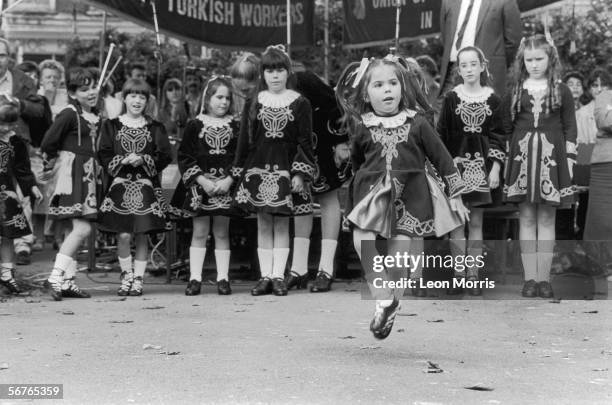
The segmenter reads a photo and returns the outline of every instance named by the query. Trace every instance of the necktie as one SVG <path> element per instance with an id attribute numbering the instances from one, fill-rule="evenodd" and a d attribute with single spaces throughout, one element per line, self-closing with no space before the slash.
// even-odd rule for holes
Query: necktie
<path id="1" fill-rule="evenodd" d="M 458 51 L 461 47 L 462 41 L 464 36 L 467 24 L 469 22 L 474 4 L 475 0 L 470 0 L 468 7 L 465 14 L 464 19 L 462 23 L 459 32 L 458 30 L 457 40 L 455 44 L 455 47 Z"/>

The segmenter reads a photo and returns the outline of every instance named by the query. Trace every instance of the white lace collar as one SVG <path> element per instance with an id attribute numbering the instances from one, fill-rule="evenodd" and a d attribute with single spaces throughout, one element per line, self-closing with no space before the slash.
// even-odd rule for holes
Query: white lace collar
<path id="1" fill-rule="evenodd" d="M 408 118 L 413 118 L 417 113 L 416 111 L 408 109 L 400 111 L 397 115 L 387 117 L 379 116 L 371 112 L 366 113 L 361 116 L 363 122 L 366 127 L 376 127 L 381 125 L 385 128 L 395 128 L 400 126 L 404 124 Z"/>
<path id="2" fill-rule="evenodd" d="M 266 90 L 259 93 L 258 96 L 258 102 L 264 106 L 272 108 L 283 108 L 288 106 L 296 100 L 300 95 L 299 93 L 293 90 L 288 89 L 281 94 L 276 94 Z"/>
<path id="3" fill-rule="evenodd" d="M 535 82 L 530 80 L 526 80 L 523 84 L 523 89 L 524 89 L 531 93 L 538 93 L 542 92 L 547 91 L 548 87 L 548 82 Z"/>
<path id="4" fill-rule="evenodd" d="M 460 84 L 461 85 L 456 86 L 453 90 L 461 100 L 470 103 L 482 103 L 486 101 L 494 92 L 492 88 L 488 87 L 483 87 L 480 93 L 476 94 L 472 94 L 467 92 L 464 85 Z"/>
<path id="5" fill-rule="evenodd" d="M 97 115 L 93 113 L 82 110 L 80 114 L 80 116 L 90 124 L 95 125 L 100 121 L 100 117 Z M 79 115 L 78 112 L 77 108 L 73 105 L 72 104 L 68 104 L 65 108 L 71 109 L 72 110 Z"/>
<path id="6" fill-rule="evenodd" d="M 141 116 L 137 118 L 131 118 L 129 117 L 125 114 L 118 116 L 119 121 L 125 126 L 131 128 L 140 128 L 145 126 L 146 124 L 146 120 L 144 116 Z"/>
<path id="7" fill-rule="evenodd" d="M 216 128 L 220 128 L 228 125 L 234 119 L 230 114 L 224 115 L 226 116 L 220 118 L 211 116 L 204 114 L 199 114 L 196 118 L 201 121 L 204 126 Z"/>

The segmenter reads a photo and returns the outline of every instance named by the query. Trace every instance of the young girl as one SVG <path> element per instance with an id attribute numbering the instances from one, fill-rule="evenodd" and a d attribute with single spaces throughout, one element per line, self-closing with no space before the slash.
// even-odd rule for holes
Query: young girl
<path id="1" fill-rule="evenodd" d="M 228 272 L 230 262 L 229 217 L 234 211 L 231 206 L 232 202 L 231 187 L 233 182 L 230 171 L 234 159 L 237 140 L 237 124 L 234 120 L 230 110 L 232 98 L 231 85 L 227 79 L 220 77 L 213 77 L 207 84 L 202 95 L 203 103 L 201 113 L 193 120 L 188 123 L 178 153 L 178 160 L 183 182 L 187 190 L 182 208 L 193 216 L 193 231 L 191 245 L 189 250 L 190 266 L 190 281 L 184 293 L 189 296 L 201 294 L 202 270 L 206 252 L 206 241 L 211 228 L 215 239 L 215 254 L 217 269 L 217 290 L 219 295 L 231 295 Z"/>
<path id="2" fill-rule="evenodd" d="M 492 191 L 499 186 L 500 169 L 505 157 L 505 141 L 501 124 L 501 101 L 490 85 L 486 59 L 482 51 L 476 47 L 465 47 L 459 51 L 457 56 L 458 72 L 463 82 L 450 91 L 445 97 L 437 127 L 438 132 L 460 171 L 466 188 L 462 197 L 470 209 L 470 221 L 468 227 L 469 248 L 466 253 L 470 256 L 482 255 L 482 242 L 483 208 L 478 207 L 493 202 Z M 451 239 L 461 241 L 465 239 L 465 227 L 462 226 L 451 232 Z M 478 269 L 474 267 L 467 269 L 467 280 L 478 280 Z M 452 244 L 453 254 L 464 255 L 464 243 Z M 475 287 L 468 290 L 471 295 L 481 295 L 481 288 Z M 460 293 L 461 289 L 457 288 L 448 290 L 449 294 Z M 463 277 L 465 273 L 459 273 L 454 277 Z"/>
<path id="3" fill-rule="evenodd" d="M 42 200 L 42 195 L 36 185 L 34 175 L 31 170 L 27 144 L 13 131 L 13 124 L 19 117 L 19 102 L 5 95 L 0 95 L 0 193 L 2 221 L 0 225 L 0 258 L 1 262 L 0 273 L 0 284 L 4 286 L 12 293 L 16 294 L 21 292 L 14 277 L 13 248 L 13 240 L 31 233 L 30 229 L 17 195 L 15 188 L 15 180 L 24 193 L 30 191 L 38 203 Z"/>
<path id="4" fill-rule="evenodd" d="M 89 294 L 79 289 L 74 280 L 76 269 L 76 262 L 74 258 L 81 244 L 88 236 L 91 231 L 90 221 L 97 218 L 98 194 L 100 190 L 100 168 L 96 160 L 96 145 L 99 116 L 94 108 L 97 98 L 94 76 L 90 70 L 83 68 L 74 68 L 68 72 L 66 82 L 69 98 L 69 105 L 57 115 L 56 119 L 45 135 L 40 148 L 52 162 L 56 157 L 55 188 L 50 198 L 49 209 L 49 218 L 56 221 L 70 220 L 72 228 L 64 240 L 57 255 L 48 283 L 53 299 L 59 301 L 63 297 L 90 298 Z"/>
<path id="5" fill-rule="evenodd" d="M 235 163 L 231 173 L 239 180 L 235 196 L 236 205 L 244 211 L 257 213 L 258 225 L 258 253 L 261 271 L 261 279 L 251 291 L 252 295 L 273 294 L 280 296 L 288 294 L 284 278 L 285 268 L 289 252 L 289 216 L 310 214 L 313 208 L 308 183 L 313 177 L 315 171 L 311 136 L 312 128 L 310 103 L 296 91 L 287 88 L 287 82 L 292 73 L 290 59 L 281 46 L 267 47 L 262 56 L 259 89 L 257 95 L 243 115 Z"/>
<path id="6" fill-rule="evenodd" d="M 555 46 L 541 34 L 522 40 L 515 60 L 513 88 L 511 93 L 510 108 L 506 108 L 504 121 L 505 131 L 512 134 L 509 147 L 508 160 L 505 172 L 505 183 L 503 192 L 505 201 L 519 204 L 520 214 L 520 226 L 521 254 L 525 275 L 525 283 L 522 290 L 522 296 L 549 298 L 554 295 L 549 281 L 555 236 L 555 211 L 558 207 L 572 204 L 574 195 L 574 187 L 572 183 L 572 171 L 576 156 L 576 139 L 577 135 L 574 104 L 571 92 L 560 80 L 561 65 Z"/>
<path id="7" fill-rule="evenodd" d="M 425 170 L 425 160 L 429 159 L 443 178 L 451 199 L 451 206 L 463 217 L 467 217 L 467 211 L 462 203 L 460 195 L 464 187 L 463 181 L 451 157 L 423 114 L 416 112 L 417 100 L 425 109 L 430 110 L 413 77 L 393 56 L 364 63 L 355 80 L 357 88 L 348 112 L 355 129 L 351 134 L 351 153 L 354 175 L 350 185 L 347 206 L 347 218 L 353 227 L 353 237 L 355 248 L 361 258 L 363 254 L 361 241 L 375 241 L 378 235 L 390 241 L 389 252 L 398 240 L 407 243 L 413 238 L 420 238 L 435 234 L 432 202 Z M 369 328 L 377 339 L 385 339 L 391 331 L 403 289 L 375 288 L 370 279 L 368 283 L 376 300 L 376 310 Z M 386 268 L 380 275 L 384 278 L 390 277 Z M 337 92 L 342 95 L 345 89 L 338 87 Z"/>
<path id="8" fill-rule="evenodd" d="M 147 263 L 148 233 L 164 232 L 166 223 L 166 204 L 163 199 L 159 178 L 159 174 L 167 166 L 171 159 L 170 145 L 163 124 L 153 120 L 144 114 L 150 95 L 150 88 L 144 80 L 130 79 L 123 85 L 122 96 L 125 107 L 125 113 L 114 119 L 104 121 L 101 132 L 98 153 L 100 161 L 110 177 L 110 186 L 100 207 L 100 230 L 117 233 L 117 250 L 121 273 L 121 285 L 117 292 L 119 296 L 140 296 L 143 292 L 143 279 Z M 132 234 L 135 239 L 135 257 L 132 265 L 131 246 Z"/>

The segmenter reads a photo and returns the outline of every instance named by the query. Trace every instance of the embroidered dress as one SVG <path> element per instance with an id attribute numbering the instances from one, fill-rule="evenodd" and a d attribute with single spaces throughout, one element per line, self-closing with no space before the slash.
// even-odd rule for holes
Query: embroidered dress
<path id="1" fill-rule="evenodd" d="M 312 199 L 308 184 L 313 179 L 315 172 L 312 145 L 311 103 L 298 93 L 292 90 L 287 90 L 280 95 L 264 91 L 259 93 L 256 102 L 257 117 L 255 121 L 249 124 L 246 109 L 243 115 L 235 162 L 232 168 L 232 174 L 237 181 L 237 186 L 234 198 L 236 206 L 245 212 L 263 212 L 275 215 L 295 216 L 313 213 Z M 297 174 L 303 175 L 305 183 L 305 192 L 291 193 L 291 177 Z"/>
<path id="2" fill-rule="evenodd" d="M 483 88 L 482 94 L 475 95 L 467 94 L 462 84 L 446 94 L 437 129 L 460 172 L 466 188 L 462 197 L 464 201 L 475 206 L 493 203 L 492 192 L 488 183 L 488 175 L 495 160 L 502 166 L 505 159 L 505 141 L 501 121 L 501 99 L 488 87 Z M 502 202 L 500 194 L 496 202 Z"/>
<path id="3" fill-rule="evenodd" d="M 48 188 L 53 190 L 49 199 L 49 214 L 52 219 L 82 218 L 92 220 L 97 218 L 97 209 L 101 187 L 101 169 L 96 159 L 96 144 L 99 120 L 99 116 L 83 111 L 75 100 L 70 99 L 68 106 L 58 114 L 55 120 L 44 136 L 40 149 L 47 155 L 47 159 L 57 158 L 54 170 L 55 174 Z"/>
<path id="4" fill-rule="evenodd" d="M 230 114 L 222 118 L 217 118 L 201 114 L 188 123 L 178 153 L 178 162 L 184 187 L 181 192 L 178 188 L 176 193 L 181 193 L 181 200 L 173 197 L 173 205 L 176 204 L 192 216 L 236 215 L 237 211 L 232 207 L 233 199 L 233 186 L 227 194 L 209 196 L 197 182 L 198 176 L 203 176 L 213 181 L 217 181 L 229 176 L 235 156 L 238 134 L 237 123 Z"/>
<path id="5" fill-rule="evenodd" d="M 31 171 L 28 151 L 28 147 L 22 139 L 13 132 L 11 132 L 0 137 L 0 205 L 1 219 L 0 236 L 11 239 L 17 238 L 30 234 L 31 231 L 25 216 L 15 188 L 15 180 L 25 195 L 29 195 L 31 189 L 35 184 L 34 174 Z"/>
<path id="6" fill-rule="evenodd" d="M 433 204 L 426 173 L 426 160 L 430 161 L 443 180 L 444 191 L 450 197 L 455 197 L 463 192 L 465 185 L 451 157 L 437 134 L 424 117 L 411 110 L 405 110 L 392 117 L 379 117 L 372 113 L 362 114 L 362 121 L 351 141 L 351 156 L 354 174 L 350 184 L 346 211 L 348 220 L 354 225 L 361 229 L 375 232 L 383 237 L 388 238 L 401 234 L 413 237 L 421 237 L 435 235 L 435 228 Z"/>
<path id="7" fill-rule="evenodd" d="M 545 99 L 548 93 L 547 85 L 537 87 L 524 84 L 520 102 L 520 110 L 512 123 L 510 111 L 506 111 L 504 120 L 507 132 L 512 132 L 505 174 L 504 201 L 515 203 L 528 202 L 549 204 L 555 206 L 568 205 L 574 202 L 575 185 L 573 185 L 570 165 L 576 160 L 576 142 L 577 132 L 573 100 L 569 89 L 564 84 L 559 84 L 562 105 L 557 110 L 547 114 L 544 110 Z"/>
<path id="8" fill-rule="evenodd" d="M 99 152 L 100 161 L 111 178 L 110 186 L 100 207 L 100 228 L 105 231 L 137 234 L 164 231 L 166 227 L 166 204 L 163 198 L 159 175 L 171 160 L 171 149 L 162 123 L 141 117 L 136 120 L 123 115 L 117 118 L 105 121 L 101 129 Z M 137 167 L 120 163 L 130 152 L 143 157 L 144 163 Z"/>
<path id="9" fill-rule="evenodd" d="M 306 71 L 304 72 L 296 72 L 297 90 L 309 100 L 312 110 L 313 134 L 313 146 L 316 164 L 315 178 L 312 185 L 312 191 L 314 195 L 325 193 L 339 188 L 351 176 L 350 164 L 344 164 L 337 168 L 334 158 L 334 148 L 341 143 L 348 142 L 348 134 L 341 129 L 340 121 L 342 114 L 338 108 L 333 90 L 312 72 Z"/>

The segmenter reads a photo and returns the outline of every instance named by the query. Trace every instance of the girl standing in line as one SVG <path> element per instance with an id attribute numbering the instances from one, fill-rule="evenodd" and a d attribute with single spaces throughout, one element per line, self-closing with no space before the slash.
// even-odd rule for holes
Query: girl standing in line
<path id="1" fill-rule="evenodd" d="M 393 57 L 363 62 L 354 80 L 355 94 L 346 104 L 348 117 L 352 122 L 349 127 L 356 128 L 351 133 L 351 156 L 354 174 L 350 184 L 347 205 L 347 218 L 353 228 L 353 241 L 360 258 L 369 253 L 362 250 L 362 241 L 375 241 L 378 235 L 388 240 L 388 251 L 393 252 L 398 243 L 409 244 L 411 239 L 417 239 L 435 234 L 433 206 L 425 171 L 426 158 L 430 160 L 444 180 L 451 207 L 463 218 L 467 218 L 467 211 L 463 205 L 460 195 L 464 188 L 464 183 L 449 154 L 436 133 L 422 113 L 417 113 L 417 104 L 430 110 L 415 78 Z M 403 292 L 401 288 L 376 288 L 369 279 L 368 284 L 376 301 L 376 308 L 369 328 L 377 339 L 384 339 L 390 334 Z M 385 269 L 377 277 L 389 278 L 391 269 Z M 339 98 L 343 98 L 348 92 L 338 85 Z"/>
<path id="2" fill-rule="evenodd" d="M 519 220 L 520 226 L 521 256 L 525 273 L 525 283 L 522 290 L 522 296 L 549 298 L 554 297 L 550 281 L 550 275 L 555 237 L 555 216 L 557 207 L 570 206 L 574 201 L 575 188 L 572 182 L 572 170 L 576 160 L 576 140 L 577 134 L 574 102 L 570 90 L 560 82 L 561 66 L 557 51 L 551 40 L 542 35 L 536 35 L 522 40 L 516 57 L 514 70 L 515 74 L 509 107 L 504 110 L 505 132 L 511 134 L 503 194 L 504 201 L 519 204 L 520 215 Z"/>
<path id="3" fill-rule="evenodd" d="M 501 99 L 495 94 L 490 82 L 486 59 L 482 51 L 476 47 L 464 47 L 457 54 L 458 73 L 464 81 L 446 94 L 437 127 L 438 132 L 459 170 L 466 187 L 462 197 L 470 209 L 470 219 L 468 227 L 468 243 L 467 254 L 474 257 L 482 255 L 483 208 L 479 207 L 493 203 L 492 190 L 499 188 L 501 167 L 505 157 L 505 140 L 501 123 Z M 465 227 L 462 226 L 451 232 L 451 239 L 458 242 L 452 243 L 453 255 L 464 255 Z M 469 280 L 478 280 L 478 267 L 469 267 L 466 274 L 457 272 L 454 277 L 465 277 Z M 476 286 L 467 291 L 472 295 L 482 295 L 482 290 Z M 458 294 L 463 291 L 459 288 L 452 288 L 447 293 Z"/>
<path id="4" fill-rule="evenodd" d="M 251 295 L 274 294 L 280 296 L 288 294 L 284 278 L 285 268 L 289 252 L 289 217 L 310 214 L 313 210 L 309 184 L 315 175 L 314 157 L 312 145 L 312 114 L 310 104 L 303 96 L 288 87 L 288 81 L 292 75 L 291 62 L 282 46 L 270 46 L 262 55 L 259 86 L 257 94 L 243 114 L 235 163 L 232 174 L 238 181 L 235 197 L 236 206 L 244 211 L 256 213 L 258 221 L 258 254 L 261 271 L 261 279 L 251 291 Z"/>
<path id="5" fill-rule="evenodd" d="M 229 279 L 230 252 L 229 229 L 229 216 L 234 213 L 231 187 L 233 182 L 230 172 L 234 159 L 238 133 L 237 124 L 230 111 L 232 99 L 231 84 L 226 78 L 214 77 L 207 84 L 203 93 L 202 112 L 193 120 L 188 122 L 178 154 L 178 161 L 183 183 L 187 189 L 182 208 L 193 217 L 193 233 L 189 251 L 190 265 L 190 281 L 184 293 L 189 296 L 196 295 L 201 293 L 202 269 L 205 259 L 207 238 L 211 230 L 215 239 L 215 255 L 217 271 L 217 290 L 219 295 L 231 295 Z"/>
<path id="6" fill-rule="evenodd" d="M 97 97 L 94 74 L 89 70 L 84 68 L 74 68 L 68 72 L 66 82 L 69 98 L 68 106 L 59 113 L 45 135 L 40 148 L 45 154 L 48 161 L 55 160 L 56 172 L 49 205 L 49 218 L 57 221 L 70 219 L 72 228 L 64 240 L 56 257 L 47 285 L 54 300 L 59 301 L 64 297 L 89 298 L 89 294 L 78 287 L 74 281 L 77 263 L 74 257 L 83 241 L 87 238 L 91 230 L 90 221 L 97 219 L 99 195 L 101 184 L 101 171 L 96 158 L 96 148 L 99 120 L 99 116 L 95 108 Z"/>
<path id="7" fill-rule="evenodd" d="M 150 88 L 144 80 L 130 79 L 124 85 L 122 91 L 125 113 L 114 119 L 104 121 L 101 132 L 98 153 L 102 165 L 112 179 L 110 186 L 100 207 L 100 228 L 105 231 L 117 233 L 117 253 L 121 271 L 121 285 L 117 292 L 119 296 L 140 296 L 143 292 L 143 279 L 147 264 L 148 244 L 147 234 L 166 231 L 166 204 L 163 199 L 159 175 L 171 160 L 170 146 L 163 124 L 145 115 L 145 109 L 150 96 Z M 132 236 L 135 238 L 135 256 L 132 264 L 131 245 Z"/>

